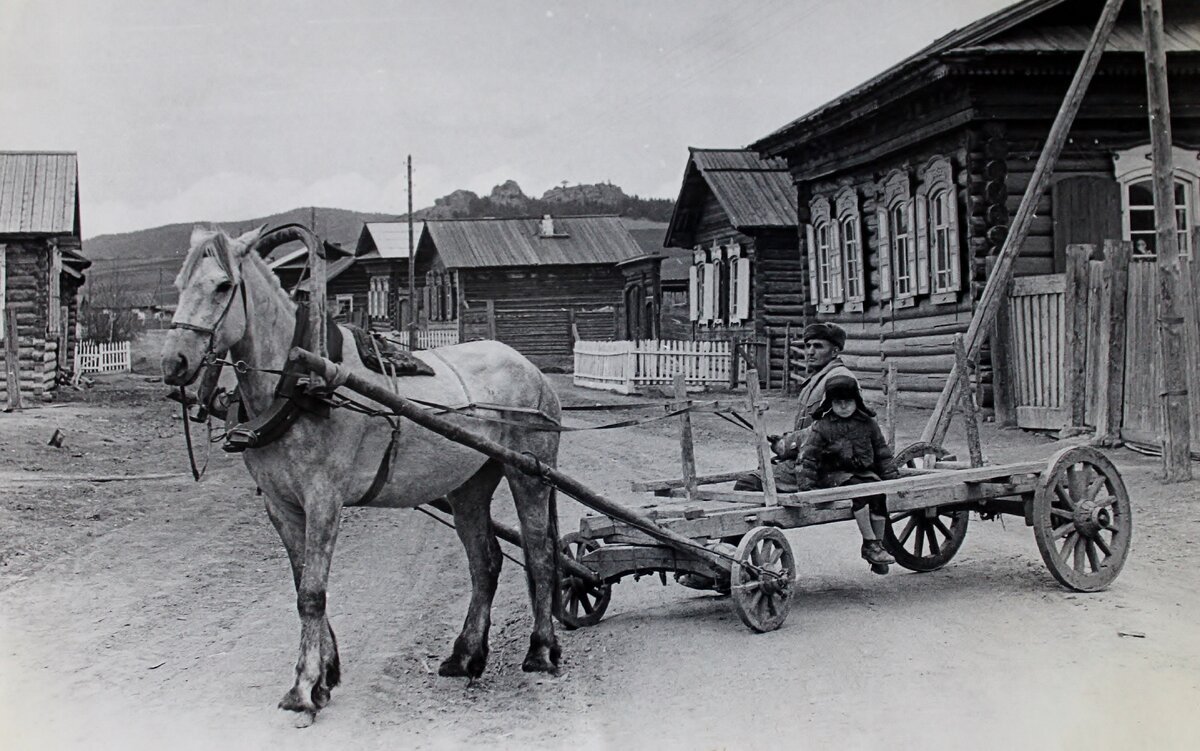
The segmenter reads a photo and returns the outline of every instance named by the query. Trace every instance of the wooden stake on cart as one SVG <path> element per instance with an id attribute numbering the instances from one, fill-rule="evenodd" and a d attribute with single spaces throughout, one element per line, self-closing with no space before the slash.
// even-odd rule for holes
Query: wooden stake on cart
<path id="1" fill-rule="evenodd" d="M 694 500 L 695 493 L 697 488 L 697 480 L 692 426 L 690 412 L 685 411 L 680 416 L 680 439 L 681 457 L 683 477 L 689 500 Z M 681 373 L 676 373 L 673 380 L 674 392 L 677 402 L 671 408 L 681 409 L 687 406 L 687 394 L 685 376 Z"/>
<path id="2" fill-rule="evenodd" d="M 983 467 L 983 460 L 979 429 L 979 419 L 977 406 L 972 391 L 969 374 L 970 364 L 967 357 L 962 335 L 957 333 L 954 337 L 954 344 L 956 367 L 960 381 L 961 407 L 964 419 L 971 467 Z"/>
<path id="3" fill-rule="evenodd" d="M 984 340 L 993 329 L 993 322 L 1013 275 L 1015 260 L 1027 238 L 1038 202 L 1048 187 L 1057 161 L 1116 21 L 1123 0 L 1107 0 L 1078 68 L 1061 105 L 1002 247 L 996 258 L 995 266 L 978 301 L 964 341 L 968 357 L 978 356 Z M 942 444 L 948 427 L 959 380 L 953 369 L 921 436 L 921 441 Z"/>
<path id="4" fill-rule="evenodd" d="M 747 374 L 748 397 L 752 420 L 756 437 L 756 444 L 766 506 L 773 506 L 779 504 L 771 460 L 772 454 L 768 440 L 763 413 L 767 408 L 761 402 L 757 369 L 751 368 Z"/>

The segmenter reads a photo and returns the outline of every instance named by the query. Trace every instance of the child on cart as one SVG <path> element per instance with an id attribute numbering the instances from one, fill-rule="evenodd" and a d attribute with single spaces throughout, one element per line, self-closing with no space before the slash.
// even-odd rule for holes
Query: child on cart
<path id="1" fill-rule="evenodd" d="M 874 418 L 875 413 L 864 404 L 856 381 L 852 377 L 838 375 L 830 377 L 826 383 L 824 399 L 813 413 L 814 422 L 801 449 L 796 480 L 800 491 L 846 486 L 899 477 L 893 461 L 893 454 Z M 853 499 L 853 513 L 863 539 L 861 554 L 875 574 L 886 574 L 893 559 L 882 545 L 886 519 L 885 495 L 877 495 Z"/>

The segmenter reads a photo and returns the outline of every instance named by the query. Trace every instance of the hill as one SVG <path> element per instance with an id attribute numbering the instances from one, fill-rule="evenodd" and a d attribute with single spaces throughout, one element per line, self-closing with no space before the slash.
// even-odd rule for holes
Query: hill
<path id="1" fill-rule="evenodd" d="M 174 304 L 176 295 L 172 282 L 188 249 L 192 226 L 216 224 L 235 234 L 263 224 L 273 227 L 292 222 L 309 225 L 315 217 L 316 232 L 325 239 L 348 248 L 355 244 L 365 222 L 404 220 L 403 215 L 361 212 L 334 208 L 299 208 L 268 216 L 235 221 L 178 223 L 132 232 L 97 236 L 83 241 L 83 254 L 94 262 L 87 272 L 87 286 L 94 297 L 120 299 L 127 305 Z M 618 214 L 630 218 L 630 226 L 659 231 L 658 246 L 673 204 L 668 199 L 646 199 L 626 195 L 619 187 L 608 184 L 565 186 L 547 190 L 539 200 L 526 196 L 516 182 L 510 180 L 495 187 L 489 196 L 481 197 L 471 191 L 459 190 L 437 199 L 434 205 L 414 212 L 415 217 L 423 219 L 557 215 Z M 648 249 L 654 247 L 654 239 L 640 239 Z"/>

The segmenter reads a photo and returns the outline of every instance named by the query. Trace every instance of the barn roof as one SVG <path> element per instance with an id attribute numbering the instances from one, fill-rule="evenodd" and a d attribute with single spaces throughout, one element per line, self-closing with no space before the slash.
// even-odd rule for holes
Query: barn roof
<path id="1" fill-rule="evenodd" d="M 694 208 L 695 203 L 703 200 L 705 189 L 713 195 L 728 217 L 732 226 L 739 231 L 768 228 L 788 229 L 797 227 L 797 194 L 784 161 L 778 158 L 763 158 L 754 152 L 743 149 L 705 149 L 689 148 L 689 158 L 680 192 L 675 204 L 665 242 L 667 246 L 689 245 L 678 235 L 690 233 L 691 223 L 698 215 Z"/>
<path id="2" fill-rule="evenodd" d="M 353 256 L 340 258 L 330 263 L 326 267 L 325 277 L 327 282 L 335 279 L 345 272 L 354 264 L 357 259 Z M 311 289 L 311 278 L 305 278 L 299 285 L 300 290 L 307 291 Z"/>
<path id="3" fill-rule="evenodd" d="M 940 62 L 945 56 L 974 53 L 1005 52 L 1059 53 L 1083 51 L 1091 36 L 1104 0 L 1023 0 L 949 33 L 858 86 L 789 123 L 750 146 L 763 154 L 780 154 L 790 140 L 802 137 L 804 133 L 836 113 L 847 111 L 903 77 Z M 1164 30 L 1168 52 L 1200 52 L 1200 14 L 1194 0 L 1164 0 Z M 1139 3 L 1126 1 L 1105 50 L 1142 53 Z"/>
<path id="4" fill-rule="evenodd" d="M 571 216 L 553 218 L 554 236 L 542 236 L 540 218 L 511 218 L 432 220 L 425 225 L 446 268 L 464 268 L 599 264 L 616 264 L 645 254 L 618 216 Z"/>
<path id="5" fill-rule="evenodd" d="M 394 259 L 407 259 L 409 252 L 409 222 L 369 222 L 364 224 L 359 239 L 356 252 L 360 257 Z M 425 221 L 413 222 L 413 242 L 414 248 L 419 245 L 426 226 Z"/>
<path id="6" fill-rule="evenodd" d="M 78 198 L 77 155 L 72 152 L 18 152 L 0 151 L 0 234 L 79 234 L 78 219 Z"/>

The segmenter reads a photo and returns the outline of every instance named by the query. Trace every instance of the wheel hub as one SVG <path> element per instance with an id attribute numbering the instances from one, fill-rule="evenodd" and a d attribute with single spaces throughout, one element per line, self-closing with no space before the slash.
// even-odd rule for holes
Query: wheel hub
<path id="1" fill-rule="evenodd" d="M 1101 506 L 1093 501 L 1084 501 L 1077 508 L 1074 514 L 1074 522 L 1080 533 L 1090 538 L 1095 538 L 1101 530 L 1110 528 L 1112 523 L 1112 515 L 1108 506 Z"/>

